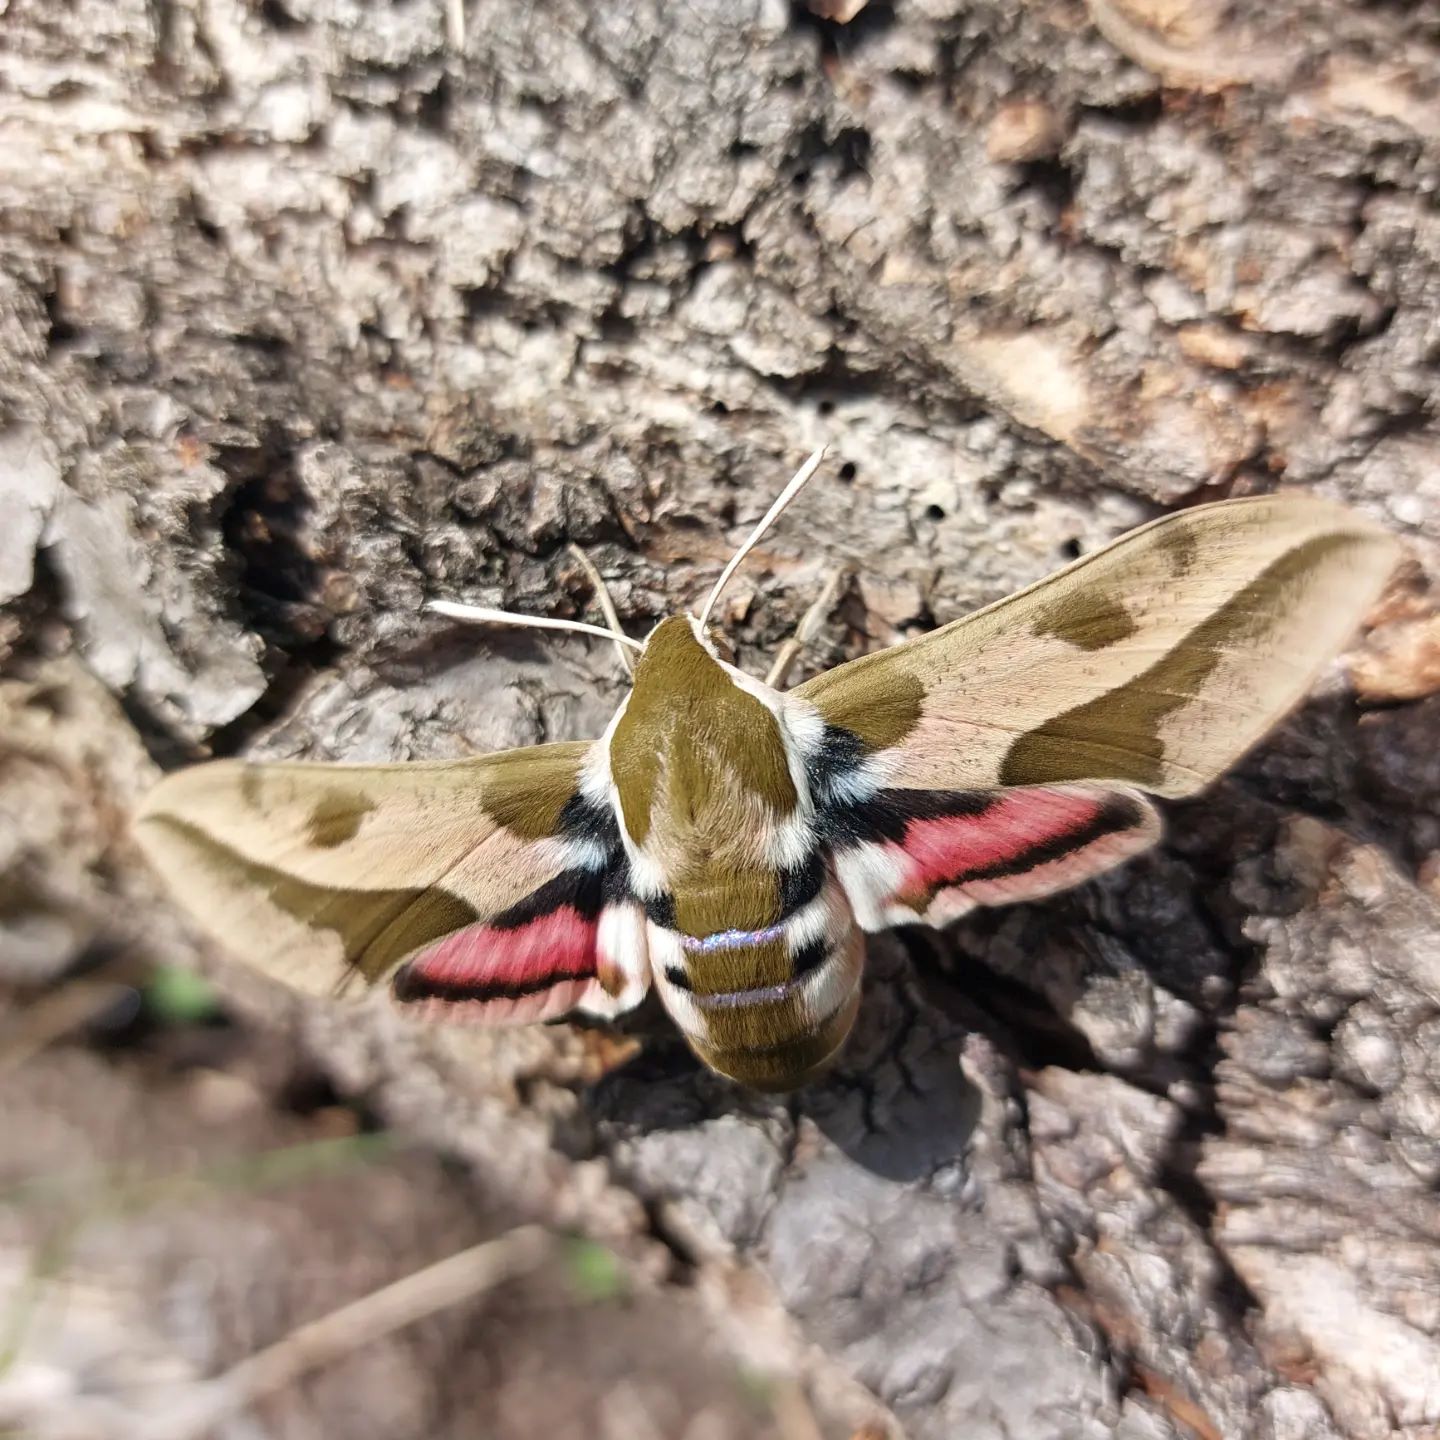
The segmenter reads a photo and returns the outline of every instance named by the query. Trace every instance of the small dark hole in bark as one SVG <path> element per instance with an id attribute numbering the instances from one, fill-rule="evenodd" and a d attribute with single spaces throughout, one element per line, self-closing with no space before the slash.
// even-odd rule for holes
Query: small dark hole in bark
<path id="1" fill-rule="evenodd" d="M 1023 163 L 1016 167 L 1020 178 L 1017 190 L 1031 190 L 1044 199 L 1058 215 L 1073 203 L 1077 178 L 1065 163 L 1057 157 Z"/>
<path id="2" fill-rule="evenodd" d="M 449 81 L 446 77 L 441 76 L 431 91 L 421 95 L 417 111 L 417 119 L 421 126 L 434 132 L 442 133 L 446 130 L 451 100 Z"/>
<path id="3" fill-rule="evenodd" d="M 839 467 L 838 474 L 840 480 L 846 482 L 853 481 L 857 474 L 857 467 L 855 463 L 850 461 L 846 461 Z"/>
<path id="4" fill-rule="evenodd" d="M 817 405 L 817 413 L 822 416 L 829 416 L 835 411 L 835 403 L 831 400 L 826 399 L 820 401 Z"/>
<path id="5" fill-rule="evenodd" d="M 601 317 L 599 326 L 602 340 L 613 343 L 625 343 L 633 340 L 637 333 L 636 322 L 628 317 L 612 313 L 607 313 Z"/>
<path id="6" fill-rule="evenodd" d="M 237 332 L 231 336 L 232 343 L 240 347 L 266 355 L 274 355 L 281 354 L 289 348 L 289 342 L 284 337 L 262 331 Z"/>
<path id="7" fill-rule="evenodd" d="M 1121 103 L 1082 108 L 1110 122 L 1141 127 L 1153 125 L 1162 119 L 1164 114 L 1164 97 L 1158 87 L 1155 91 Z"/>
<path id="8" fill-rule="evenodd" d="M 318 585 L 315 561 L 305 553 L 302 537 L 313 503 L 286 469 L 278 468 L 250 478 L 240 485 L 221 522 L 228 549 L 242 558 L 242 584 L 278 600 L 294 602 L 308 601 Z M 228 469 L 229 457 L 222 447 L 216 457 L 221 469 Z"/>
<path id="9" fill-rule="evenodd" d="M 290 1075 L 277 1098 L 283 1108 L 299 1115 L 307 1115 L 341 1104 L 341 1097 L 330 1079 L 318 1070 L 300 1068 Z"/>
<path id="10" fill-rule="evenodd" d="M 502 293 L 495 286 L 482 286 L 478 287 L 457 287 L 457 292 L 464 304 L 466 321 L 473 321 L 504 313 L 507 303 Z"/>
<path id="11" fill-rule="evenodd" d="M 866 173 L 873 142 L 869 131 L 862 127 L 852 126 L 841 130 L 830 148 L 840 157 L 842 176 L 858 173 Z"/>
<path id="12" fill-rule="evenodd" d="M 816 122 L 806 127 L 796 139 L 791 151 L 791 159 L 797 166 L 791 177 L 791 186 L 798 189 L 805 185 L 817 169 L 828 176 L 841 180 L 856 174 L 868 174 L 868 163 L 873 144 L 870 132 L 862 126 L 846 126 L 831 134 L 823 124 Z"/>
<path id="13" fill-rule="evenodd" d="M 53 350 L 76 338 L 79 332 L 77 328 L 63 317 L 58 291 L 52 290 L 45 293 L 43 301 L 49 326 L 47 341 L 49 348 Z"/>
<path id="14" fill-rule="evenodd" d="M 359 1129 L 364 1133 L 375 1133 L 384 1127 L 371 1109 L 342 1095 L 328 1077 L 316 1070 L 305 1067 L 298 1069 L 288 1077 L 277 1098 L 280 1107 L 295 1114 L 307 1117 L 325 1110 L 348 1110 L 356 1115 Z"/>
<path id="15" fill-rule="evenodd" d="M 937 522 L 943 520 L 946 515 L 945 509 L 937 504 L 930 504 L 926 508 L 924 513 L 927 519 Z"/>
<path id="16" fill-rule="evenodd" d="M 303 28 L 302 22 L 292 15 L 279 0 L 262 0 L 259 9 L 261 19 L 274 30 L 281 32 L 292 31 Z"/>
<path id="17" fill-rule="evenodd" d="M 831 54 L 852 52 L 867 41 L 889 29 L 897 19 L 895 7 L 880 0 L 871 0 L 849 23 L 841 24 L 816 13 L 805 0 L 792 0 L 791 11 L 792 22 L 797 28 L 813 30 L 820 35 L 826 51 Z"/>
<path id="18" fill-rule="evenodd" d="M 310 532 L 313 501 L 295 475 L 286 438 L 277 435 L 255 447 L 216 447 L 213 462 L 230 477 L 235 485 L 219 521 L 227 549 L 238 563 L 238 599 L 249 625 L 288 652 L 306 649 L 322 638 L 329 617 L 321 601 L 322 567 L 314 547 L 318 539 Z"/>
<path id="19" fill-rule="evenodd" d="M 1082 546 L 1078 538 L 1072 537 L 1062 542 L 1059 548 L 1060 554 L 1065 560 L 1070 561 L 1078 559 L 1082 553 Z"/>

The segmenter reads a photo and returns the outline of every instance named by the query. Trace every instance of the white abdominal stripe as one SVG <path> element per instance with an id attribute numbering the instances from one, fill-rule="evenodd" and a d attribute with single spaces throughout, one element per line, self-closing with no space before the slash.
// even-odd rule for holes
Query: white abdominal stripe
<path id="1" fill-rule="evenodd" d="M 695 937 L 682 934 L 680 938 L 682 948 L 689 954 L 705 954 L 767 944 L 782 937 L 785 933 L 785 927 L 782 922 L 763 929 L 749 931 L 729 930 L 718 932 L 702 937 Z"/>
<path id="2" fill-rule="evenodd" d="M 789 933 L 790 926 L 783 923 L 752 931 L 729 930 L 698 938 L 671 931 L 681 963 L 665 965 L 661 972 L 669 985 L 692 996 L 698 1005 L 745 1003 L 780 998 L 802 985 L 828 959 L 830 948 L 821 934 L 797 947 Z M 779 984 L 708 995 L 696 994 L 683 963 L 685 958 L 770 944 L 783 936 L 790 940 L 791 977 Z"/>
<path id="3" fill-rule="evenodd" d="M 669 962 L 659 959 L 660 947 L 656 947 L 656 973 L 666 992 L 686 1008 L 698 1012 L 783 1000 L 798 992 L 806 994 L 811 1010 L 819 1014 L 824 992 L 833 977 L 827 976 L 827 965 L 843 942 L 850 922 L 848 906 L 834 882 L 827 888 L 825 866 L 816 853 L 819 883 L 812 893 L 808 884 L 797 908 L 776 924 L 752 930 L 729 929 L 700 937 L 685 935 L 668 926 L 663 931 Z M 686 965 L 690 959 L 770 944 L 784 938 L 792 965 L 790 977 L 778 983 L 705 995 L 694 991 Z M 659 925 L 652 912 L 652 924 Z"/>

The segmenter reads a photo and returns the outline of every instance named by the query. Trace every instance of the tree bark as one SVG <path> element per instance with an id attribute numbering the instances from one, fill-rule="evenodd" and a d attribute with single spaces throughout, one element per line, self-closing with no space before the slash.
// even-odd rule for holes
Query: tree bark
<path id="1" fill-rule="evenodd" d="M 203 960 L 232 1004 L 417 1143 L 458 1154 L 495 1206 L 670 1254 L 653 1303 L 683 1308 L 678 1271 L 708 1294 L 710 1323 L 783 1336 L 825 1434 L 885 1425 L 921 1440 L 1068 1437 L 1420 1440 L 1440 1428 L 1440 634 L 1432 585 L 1439 548 L 1440 31 L 1431 8 L 1299 0 L 1248 8 L 1207 0 L 902 0 L 601 5 L 517 0 L 10 0 L 0 33 L 0 577 L 6 704 L 2 979 L 26 996 L 117 946 L 139 962 Z M 277 995 L 199 948 L 140 867 L 121 818 L 158 770 L 208 752 L 335 759 L 420 759 L 601 732 L 624 687 L 608 646 L 462 630 L 420 612 L 429 597 L 579 617 L 591 598 L 569 542 L 595 557 L 633 634 L 697 600 L 804 453 L 825 440 L 833 458 L 744 569 L 722 606 L 741 664 L 757 674 L 838 563 L 856 572 L 805 673 L 964 614 L 1173 505 L 1285 486 L 1344 498 L 1411 540 L 1413 558 L 1354 657 L 1229 780 L 1169 812 L 1163 848 L 1070 896 L 872 942 L 863 1023 L 834 1076 L 788 1100 L 753 1098 L 701 1071 L 662 1026 L 625 1041 L 564 1027 L 474 1040 L 459 1069 L 376 1014 L 360 1025 Z M 420 1401 L 387 1417 L 387 1434 L 436 1433 Z M 691 1434 L 661 1406 L 655 1433 Z"/>

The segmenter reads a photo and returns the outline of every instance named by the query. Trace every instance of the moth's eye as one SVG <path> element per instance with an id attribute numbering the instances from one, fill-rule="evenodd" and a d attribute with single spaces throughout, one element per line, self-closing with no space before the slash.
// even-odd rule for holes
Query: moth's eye
<path id="1" fill-rule="evenodd" d="M 721 632 L 711 630 L 710 637 L 720 658 L 728 664 L 734 664 L 736 656 L 735 648 L 728 637 Z"/>

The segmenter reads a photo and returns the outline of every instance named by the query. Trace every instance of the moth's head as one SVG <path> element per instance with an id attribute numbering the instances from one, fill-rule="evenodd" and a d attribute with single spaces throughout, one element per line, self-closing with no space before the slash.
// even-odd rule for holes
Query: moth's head
<path id="1" fill-rule="evenodd" d="M 713 684 L 726 670 L 726 666 L 733 661 L 733 648 L 714 632 L 707 633 L 693 616 L 681 614 L 667 617 L 652 630 L 636 660 L 633 679 L 636 688 L 664 685 L 673 690 L 696 680 Z M 721 644 L 729 653 L 722 656 Z"/>

